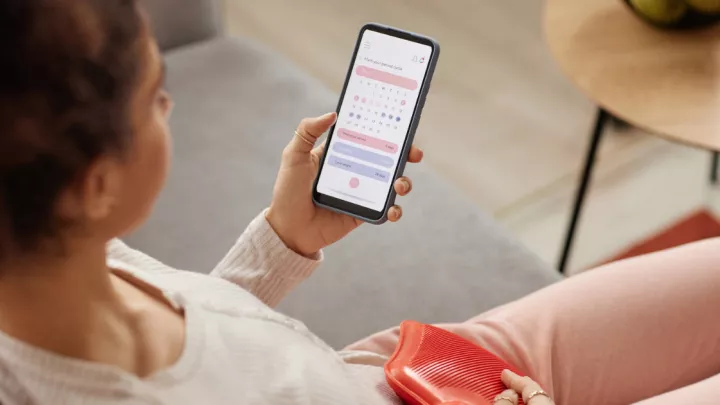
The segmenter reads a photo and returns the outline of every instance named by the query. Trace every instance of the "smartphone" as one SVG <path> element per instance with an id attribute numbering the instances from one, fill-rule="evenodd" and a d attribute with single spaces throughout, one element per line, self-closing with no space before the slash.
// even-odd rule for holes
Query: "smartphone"
<path id="1" fill-rule="evenodd" d="M 338 117 L 336 124 L 330 129 L 325 152 L 313 190 L 313 200 L 316 205 L 355 217 L 369 223 L 380 224 L 387 220 L 388 211 L 394 204 L 396 195 L 393 185 L 395 180 L 402 175 L 420 118 L 440 52 L 439 44 L 431 38 L 379 24 L 371 23 L 362 27 L 358 38 L 337 109 Z"/>

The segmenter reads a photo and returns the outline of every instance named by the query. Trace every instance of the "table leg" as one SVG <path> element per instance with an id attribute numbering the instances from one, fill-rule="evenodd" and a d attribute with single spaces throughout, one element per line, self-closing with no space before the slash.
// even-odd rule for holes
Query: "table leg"
<path id="1" fill-rule="evenodd" d="M 613 115 L 610 115 L 610 121 L 612 124 L 615 130 L 619 132 L 627 130 L 631 128 L 632 126 L 626 121 Z"/>
<path id="2" fill-rule="evenodd" d="M 563 249 L 558 268 L 561 274 L 565 274 L 568 261 L 570 257 L 575 234 L 590 181 L 591 180 L 599 145 L 604 131 L 605 126 L 608 121 L 610 114 L 602 108 L 598 108 L 597 116 L 585 160 L 583 173 L 577 191 L 571 219 L 567 232 Z"/>
<path id="3" fill-rule="evenodd" d="M 711 184 L 717 184 L 718 180 L 718 172 L 720 161 L 720 153 L 718 152 L 712 152 L 712 154 L 711 175 L 710 173 Z"/>

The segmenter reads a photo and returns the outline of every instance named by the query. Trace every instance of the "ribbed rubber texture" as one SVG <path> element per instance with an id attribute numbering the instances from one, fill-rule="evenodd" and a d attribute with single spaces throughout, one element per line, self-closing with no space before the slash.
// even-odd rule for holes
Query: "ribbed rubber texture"
<path id="1" fill-rule="evenodd" d="M 436 405 L 452 403 L 475 405 L 491 404 L 495 397 L 506 389 L 500 378 L 501 372 L 505 369 L 517 370 L 484 349 L 461 337 L 439 328 L 407 320 L 401 326 L 400 344 L 385 368 L 389 383 L 398 394 L 408 405 Z"/>

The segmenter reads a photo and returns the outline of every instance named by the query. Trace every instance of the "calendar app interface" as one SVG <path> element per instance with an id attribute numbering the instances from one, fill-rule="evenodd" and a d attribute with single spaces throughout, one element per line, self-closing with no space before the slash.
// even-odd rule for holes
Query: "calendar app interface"
<path id="1" fill-rule="evenodd" d="M 317 189 L 320 193 L 377 211 L 383 210 L 391 190 L 393 180 L 418 102 L 432 53 L 432 47 L 377 32 L 366 30 L 361 38 L 359 47 L 331 139 Z"/>

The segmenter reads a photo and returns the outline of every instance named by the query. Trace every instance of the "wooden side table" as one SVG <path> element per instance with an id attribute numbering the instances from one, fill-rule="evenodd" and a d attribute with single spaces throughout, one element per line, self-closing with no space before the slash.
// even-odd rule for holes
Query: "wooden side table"
<path id="1" fill-rule="evenodd" d="M 559 265 L 560 272 L 565 273 L 574 237 L 592 174 L 598 148 L 607 122 L 613 116 L 656 135 L 681 143 L 713 151 L 712 181 L 716 183 L 720 148 L 720 26 L 691 31 L 662 31 L 649 26 L 634 15 L 621 0 L 547 0 L 544 19 L 545 36 L 552 53 L 564 72 L 579 89 L 598 104 L 598 113 L 591 137 Z"/>

